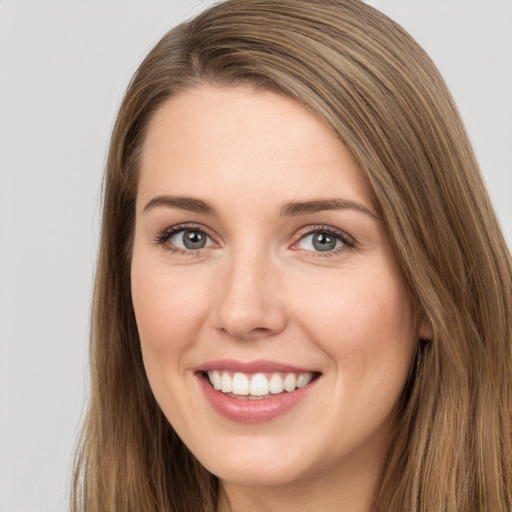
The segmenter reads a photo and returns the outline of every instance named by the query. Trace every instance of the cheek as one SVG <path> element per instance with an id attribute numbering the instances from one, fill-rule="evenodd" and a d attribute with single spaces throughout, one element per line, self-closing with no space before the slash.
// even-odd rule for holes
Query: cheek
<path id="1" fill-rule="evenodd" d="M 314 289 L 316 293 L 311 293 L 307 308 L 302 307 L 300 316 L 303 328 L 308 331 L 310 337 L 328 354 L 347 385 L 360 387 L 364 383 L 373 386 L 396 379 L 398 387 L 408 373 L 413 355 L 416 339 L 413 308 L 411 299 L 400 275 L 388 268 L 379 270 L 379 266 L 375 265 L 364 272 L 345 273 L 342 279 L 326 279 L 324 283 L 317 281 Z"/>
<path id="2" fill-rule="evenodd" d="M 183 383 L 187 373 L 187 356 L 199 338 L 198 331 L 203 323 L 205 313 L 208 309 L 208 295 L 205 289 L 204 280 L 197 276 L 191 276 L 190 271 L 170 272 L 167 266 L 150 254 L 138 254 L 135 249 L 132 262 L 131 276 L 132 298 L 146 374 L 156 400 L 171 423 L 177 428 L 183 421 L 189 402 L 183 388 Z"/>
<path id="3" fill-rule="evenodd" d="M 206 305 L 208 296 L 200 279 L 175 272 L 171 273 L 167 271 L 155 272 L 155 266 L 150 262 L 134 257 L 132 264 L 132 297 L 139 334 L 143 351 L 146 357 L 148 353 L 153 353 L 159 356 L 178 354 L 187 346 L 201 324 L 200 320 L 208 309 Z"/>
<path id="4" fill-rule="evenodd" d="M 330 386 L 337 406 L 325 410 L 326 422 L 333 426 L 332 451 L 347 449 L 344 444 L 347 439 L 352 439 L 351 444 L 363 443 L 366 438 L 382 436 L 384 444 L 394 424 L 394 411 L 402 393 L 411 367 L 416 341 L 412 302 L 401 278 L 394 275 L 370 271 L 363 273 L 345 274 L 343 279 L 326 282 L 323 293 L 312 294 L 309 308 L 301 308 L 302 328 L 320 349 L 329 356 L 331 366 L 326 375 L 326 381 Z M 339 425 L 343 425 L 344 436 L 339 436 Z"/>

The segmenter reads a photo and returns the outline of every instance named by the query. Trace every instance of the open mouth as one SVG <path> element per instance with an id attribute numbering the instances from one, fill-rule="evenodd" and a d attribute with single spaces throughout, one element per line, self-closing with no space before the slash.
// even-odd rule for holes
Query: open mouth
<path id="1" fill-rule="evenodd" d="M 234 372 L 219 370 L 212 370 L 202 372 L 205 379 L 216 390 L 232 398 L 254 400 L 268 399 L 280 395 L 293 392 L 296 390 L 305 387 L 321 375 L 317 372 L 305 372 L 301 373 L 287 372 L 260 373 L 248 374 L 240 372 Z"/>
<path id="2" fill-rule="evenodd" d="M 266 360 L 242 361 L 225 359 L 205 363 L 199 367 L 194 372 L 205 397 L 215 411 L 225 418 L 233 422 L 254 424 L 270 421 L 305 403 L 310 404 L 315 403 L 307 398 L 313 391 L 323 373 L 305 368 L 292 366 L 285 363 Z"/>

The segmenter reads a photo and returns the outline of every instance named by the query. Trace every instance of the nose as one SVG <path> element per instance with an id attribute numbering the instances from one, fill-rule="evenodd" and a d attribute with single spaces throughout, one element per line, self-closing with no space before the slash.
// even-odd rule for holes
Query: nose
<path id="1" fill-rule="evenodd" d="M 225 262 L 225 266 L 219 276 L 219 286 L 217 296 L 217 301 L 213 309 L 214 323 L 218 330 L 238 340 L 246 340 L 270 337 L 279 333 L 286 327 L 286 309 L 280 293 L 280 277 L 279 272 L 268 258 L 263 255 L 257 255 L 252 252 L 238 255 Z"/>

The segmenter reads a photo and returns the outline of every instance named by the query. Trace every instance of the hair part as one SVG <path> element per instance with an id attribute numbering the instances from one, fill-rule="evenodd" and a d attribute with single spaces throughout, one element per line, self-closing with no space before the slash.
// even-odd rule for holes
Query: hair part
<path id="1" fill-rule="evenodd" d="M 412 373 L 399 408 L 397 427 L 375 496 L 374 511 L 419 512 L 475 510 L 483 512 L 505 512 L 512 509 L 512 263 L 458 112 L 444 81 L 427 55 L 401 27 L 379 12 L 357 0 L 227 0 L 168 32 L 143 61 L 128 87 L 113 131 L 106 170 L 102 232 L 94 298 L 91 338 L 91 400 L 77 458 L 72 502 L 74 511 L 216 511 L 218 480 L 202 467 L 177 436 L 154 400 L 144 371 L 130 291 L 130 266 L 140 157 L 148 125 L 163 103 L 181 92 L 206 85 L 226 87 L 246 85 L 292 97 L 327 125 L 351 152 L 373 192 L 419 313 L 430 320 L 434 334 L 429 343 L 419 343 Z"/>

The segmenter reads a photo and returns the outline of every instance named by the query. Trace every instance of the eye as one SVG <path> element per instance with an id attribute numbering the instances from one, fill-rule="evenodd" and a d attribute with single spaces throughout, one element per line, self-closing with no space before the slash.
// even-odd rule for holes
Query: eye
<path id="1" fill-rule="evenodd" d="M 202 229 L 194 227 L 176 226 L 165 230 L 157 239 L 157 243 L 163 245 L 168 249 L 172 251 L 197 251 L 204 248 L 210 247 L 213 243 L 209 235 L 205 233 Z"/>
<path id="2" fill-rule="evenodd" d="M 300 249 L 308 251 L 324 253 L 334 252 L 338 249 L 345 247 L 353 247 L 354 245 L 350 237 L 341 231 L 336 230 L 332 228 L 318 228 L 307 233 L 300 238 L 293 248 Z"/>
<path id="3" fill-rule="evenodd" d="M 170 242 L 177 247 L 191 250 L 200 249 L 206 247 L 209 241 L 209 237 L 205 233 L 198 230 L 183 230 L 176 233 L 169 238 Z"/>

